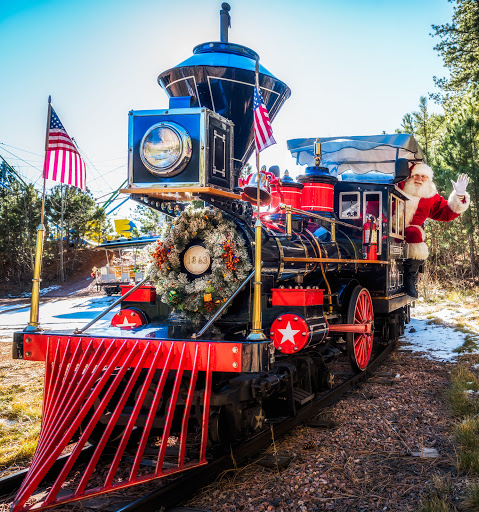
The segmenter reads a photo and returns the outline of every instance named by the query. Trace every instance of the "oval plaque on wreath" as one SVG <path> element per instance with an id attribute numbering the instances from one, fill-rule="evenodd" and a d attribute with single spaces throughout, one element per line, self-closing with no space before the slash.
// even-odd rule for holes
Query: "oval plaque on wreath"
<path id="1" fill-rule="evenodd" d="M 151 249 L 151 264 L 148 272 L 162 301 L 170 306 L 172 310 L 197 323 L 203 318 L 210 319 L 217 310 L 229 298 L 248 275 L 252 267 L 243 238 L 232 221 L 224 217 L 221 211 L 206 208 L 198 209 L 191 207 L 186 209 L 170 224 L 166 227 L 163 238 Z"/>

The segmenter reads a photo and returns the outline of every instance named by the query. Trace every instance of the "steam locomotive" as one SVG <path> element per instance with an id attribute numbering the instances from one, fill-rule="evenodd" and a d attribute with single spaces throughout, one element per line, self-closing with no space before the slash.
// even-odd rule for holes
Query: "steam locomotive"
<path id="1" fill-rule="evenodd" d="M 254 151 L 253 94 L 258 55 L 249 48 L 228 42 L 229 5 L 222 4 L 222 41 L 199 44 L 186 61 L 160 74 L 158 81 L 170 98 L 167 110 L 131 111 L 129 115 L 129 184 L 123 192 L 139 203 L 164 213 L 172 219 L 166 234 L 153 250 L 149 281 L 123 288 L 120 308 L 108 329 L 83 328 L 72 332 L 21 331 L 14 334 L 13 357 L 46 362 L 46 372 L 42 431 L 32 466 L 14 502 L 13 511 L 38 510 L 124 488 L 206 464 L 209 447 L 238 441 L 263 430 L 271 419 L 291 415 L 308 406 L 319 391 L 333 387 L 334 377 L 328 365 L 341 354 L 347 355 L 354 372 L 366 371 L 375 344 L 390 343 L 402 334 L 413 299 L 404 293 L 403 281 L 406 245 L 404 239 L 406 198 L 394 184 L 408 177 L 408 162 L 423 161 L 422 152 L 413 137 L 405 134 L 289 140 L 287 146 L 299 164 L 308 166 L 296 181 L 274 167 L 242 178 L 241 171 Z M 272 120 L 290 95 L 290 88 L 260 65 L 258 83 Z M 35 505 L 28 501 L 53 465 L 62 459 L 62 468 L 55 482 Z M 82 451 L 91 443 L 93 451 L 85 464 L 79 467 Z"/>

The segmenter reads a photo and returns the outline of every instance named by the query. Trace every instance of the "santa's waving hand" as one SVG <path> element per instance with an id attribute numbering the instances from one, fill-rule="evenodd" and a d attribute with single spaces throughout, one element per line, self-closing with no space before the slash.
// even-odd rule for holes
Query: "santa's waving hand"
<path id="1" fill-rule="evenodd" d="M 460 174 L 457 179 L 457 182 L 454 182 L 452 179 L 451 182 L 456 193 L 459 197 L 464 197 L 465 195 L 467 186 L 469 182 L 469 177 L 465 174 Z"/>
<path id="2" fill-rule="evenodd" d="M 469 207 L 470 198 L 466 190 L 469 180 L 467 174 L 460 174 L 455 182 L 451 180 L 453 189 L 447 201 L 438 193 L 433 181 L 433 171 L 429 166 L 423 163 L 419 163 L 412 166 L 410 170 L 410 177 L 397 186 L 407 197 L 405 219 L 405 239 L 407 243 L 407 260 L 405 266 L 405 292 L 412 297 L 418 297 L 416 286 L 419 268 L 428 255 L 428 248 L 425 242 L 424 222 L 429 218 L 435 220 L 447 222 L 455 219 Z"/>

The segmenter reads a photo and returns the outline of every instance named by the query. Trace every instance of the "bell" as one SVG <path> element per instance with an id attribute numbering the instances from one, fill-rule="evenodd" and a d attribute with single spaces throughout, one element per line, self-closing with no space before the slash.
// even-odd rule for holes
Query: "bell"
<path id="1" fill-rule="evenodd" d="M 267 206 L 272 202 L 272 198 L 270 184 L 270 177 L 260 171 L 259 178 L 260 206 Z M 243 187 L 243 191 L 244 199 L 253 204 L 253 205 L 257 203 L 258 174 L 259 173 L 252 173 L 247 180 L 247 184 Z"/>

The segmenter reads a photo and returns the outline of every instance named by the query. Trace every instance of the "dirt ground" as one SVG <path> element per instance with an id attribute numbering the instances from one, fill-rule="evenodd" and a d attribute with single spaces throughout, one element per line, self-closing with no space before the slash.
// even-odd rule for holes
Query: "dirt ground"
<path id="1" fill-rule="evenodd" d="M 452 429 L 454 421 L 443 395 L 448 386 L 451 364 L 432 361 L 410 352 L 405 347 L 389 358 L 376 375 L 323 412 L 320 417 L 332 423 L 332 428 L 327 429 L 302 426 L 275 443 L 274 447 L 280 456 L 289 456 L 293 459 L 287 468 L 280 470 L 262 467 L 260 462 L 230 472 L 201 492 L 189 502 L 189 506 L 216 512 L 272 511 L 279 512 L 315 512 L 332 510 L 338 512 L 376 511 L 417 512 L 423 499 L 447 487 L 453 507 L 446 509 L 433 509 L 437 512 L 457 511 L 469 478 L 457 471 Z"/>
<path id="2" fill-rule="evenodd" d="M 15 385 L 20 387 L 24 387 L 35 381 L 42 381 L 43 379 L 45 366 L 43 362 L 36 362 L 21 360 L 16 360 L 12 359 L 12 347 L 11 343 L 0 343 L 0 382 L 3 389 Z"/>

